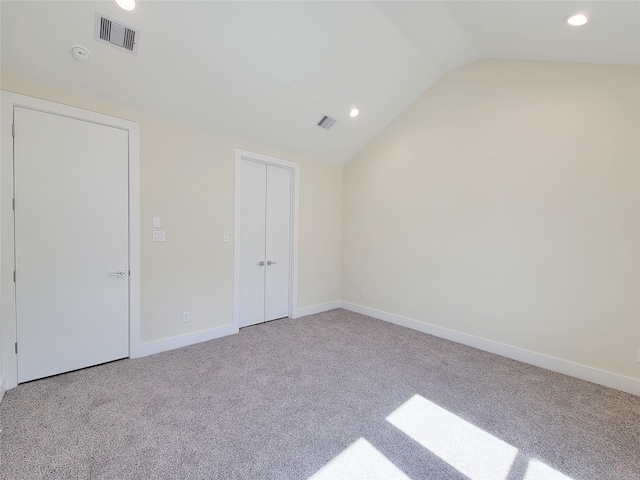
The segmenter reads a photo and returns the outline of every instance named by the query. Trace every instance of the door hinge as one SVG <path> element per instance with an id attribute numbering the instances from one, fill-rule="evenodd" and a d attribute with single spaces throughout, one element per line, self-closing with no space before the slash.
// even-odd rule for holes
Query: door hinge
<path id="1" fill-rule="evenodd" d="M 18 344 L 16 341 L 15 346 L 15 352 L 17 355 L 18 351 Z"/>
<path id="2" fill-rule="evenodd" d="M 13 280 L 15 284 L 16 281 L 16 272 L 14 269 L 13 274 Z"/>
<path id="3" fill-rule="evenodd" d="M 12 198 L 12 208 L 14 212 L 15 210 L 15 198 Z"/>
<path id="4" fill-rule="evenodd" d="M 12 137 L 15 137 L 15 124 L 12 124 Z"/>

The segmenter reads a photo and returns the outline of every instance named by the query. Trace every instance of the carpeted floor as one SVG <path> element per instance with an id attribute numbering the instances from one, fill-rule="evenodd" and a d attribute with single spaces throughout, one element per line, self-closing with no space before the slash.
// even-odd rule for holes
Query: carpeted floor
<path id="1" fill-rule="evenodd" d="M 335 310 L 295 320 L 285 319 L 247 328 L 235 335 L 140 359 L 124 360 L 25 384 L 7 392 L 0 406 L 0 474 L 2 479 L 283 479 L 398 478 L 423 479 L 576 480 L 640 480 L 640 398 L 343 310 Z"/>

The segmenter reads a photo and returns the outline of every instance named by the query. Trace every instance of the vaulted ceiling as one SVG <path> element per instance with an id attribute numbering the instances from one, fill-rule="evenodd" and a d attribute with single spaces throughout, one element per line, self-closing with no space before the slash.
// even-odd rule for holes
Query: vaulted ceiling
<path id="1" fill-rule="evenodd" d="M 3 75 L 45 83 L 158 114 L 224 134 L 283 149 L 333 163 L 344 164 L 447 71 L 477 59 L 490 58 L 639 65 L 640 61 L 640 1 L 381 1 L 255 2 L 233 1 L 139 1 L 134 11 L 126 12 L 111 1 L 1 1 L 1 66 Z M 140 31 L 137 56 L 94 40 L 94 20 L 96 11 Z M 571 27 L 563 20 L 577 12 L 585 13 L 591 21 L 582 27 Z M 77 43 L 91 52 L 90 60 L 79 63 L 69 51 Z M 329 132 L 315 125 L 325 113 L 339 120 Z M 362 113 L 352 120 L 347 113 L 355 105 Z"/>

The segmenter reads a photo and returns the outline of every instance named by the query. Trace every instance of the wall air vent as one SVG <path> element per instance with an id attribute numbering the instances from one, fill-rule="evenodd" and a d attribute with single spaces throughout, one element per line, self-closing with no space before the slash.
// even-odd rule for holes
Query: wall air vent
<path id="1" fill-rule="evenodd" d="M 336 119 L 333 118 L 326 115 L 324 115 L 317 123 L 316 125 L 321 128 L 328 130 L 332 128 L 336 122 Z"/>
<path id="2" fill-rule="evenodd" d="M 97 12 L 95 13 L 95 26 L 94 37 L 96 41 L 103 42 L 120 49 L 136 55 L 137 54 L 140 32 L 132 27 L 125 25 Z"/>

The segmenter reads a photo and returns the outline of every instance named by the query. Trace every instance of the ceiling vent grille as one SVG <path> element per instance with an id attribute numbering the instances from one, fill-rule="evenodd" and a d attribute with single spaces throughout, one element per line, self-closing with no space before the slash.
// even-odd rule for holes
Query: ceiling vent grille
<path id="1" fill-rule="evenodd" d="M 96 11 L 95 20 L 95 31 L 94 36 L 95 40 L 106 43 L 110 45 L 133 54 L 137 55 L 138 43 L 140 34 L 138 30 L 118 22 Z"/>
<path id="2" fill-rule="evenodd" d="M 324 115 L 317 123 L 316 125 L 321 128 L 328 130 L 332 128 L 336 122 L 337 120 L 333 118 L 326 115 Z"/>

